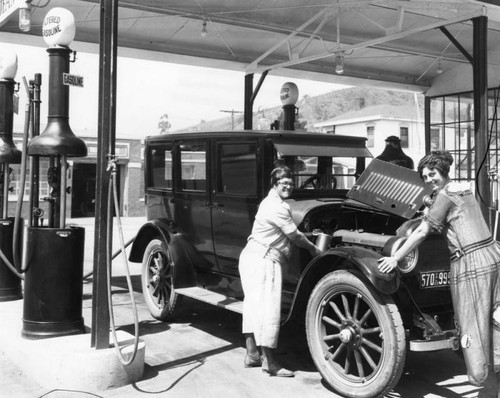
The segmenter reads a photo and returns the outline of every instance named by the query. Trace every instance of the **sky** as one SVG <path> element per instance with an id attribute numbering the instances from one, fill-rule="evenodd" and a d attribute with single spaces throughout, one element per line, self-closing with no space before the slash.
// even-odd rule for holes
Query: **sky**
<path id="1" fill-rule="evenodd" d="M 171 131 L 195 125 L 202 120 L 208 121 L 231 116 L 221 110 L 243 111 L 244 83 L 244 73 L 232 71 L 122 57 L 118 57 L 117 73 L 117 122 L 116 137 L 121 138 L 142 138 L 159 132 L 158 123 L 163 114 L 167 114 L 171 125 Z M 79 52 L 77 42 L 70 44 L 71 49 L 77 52 L 77 59 L 75 63 L 70 63 L 70 73 L 84 77 L 84 87 L 70 87 L 70 125 L 75 134 L 97 135 L 98 103 L 99 63 L 98 54 Z M 15 131 L 22 131 L 24 120 L 24 111 L 27 99 L 22 77 L 28 81 L 34 77 L 35 73 L 42 73 L 41 132 L 46 124 L 48 101 L 48 71 L 49 61 L 46 48 L 0 42 L 0 56 L 3 51 L 13 51 L 17 54 L 18 68 L 15 80 L 21 83 L 19 94 L 19 113 L 14 118 Z M 285 82 L 292 81 L 299 87 L 299 99 L 305 95 L 314 96 L 345 87 L 328 83 L 286 78 L 270 74 L 266 78 L 254 103 L 254 111 L 282 105 L 280 99 L 280 88 Z M 260 78 L 257 74 L 254 79 L 254 87 Z"/>

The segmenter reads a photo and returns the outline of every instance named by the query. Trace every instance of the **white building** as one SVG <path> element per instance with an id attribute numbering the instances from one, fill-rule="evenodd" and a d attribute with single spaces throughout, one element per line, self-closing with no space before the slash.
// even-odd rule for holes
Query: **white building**
<path id="1" fill-rule="evenodd" d="M 415 106 L 401 105 L 397 106 L 393 105 L 375 105 L 365 107 L 358 110 L 348 112 L 332 119 L 314 124 L 315 130 L 325 133 L 352 136 L 361 136 L 367 138 L 367 146 L 374 157 L 378 156 L 384 149 L 386 144 L 385 139 L 390 136 L 398 136 L 401 140 L 401 145 L 404 152 L 413 159 L 415 166 L 425 153 L 424 136 L 424 121 L 423 112 Z"/>

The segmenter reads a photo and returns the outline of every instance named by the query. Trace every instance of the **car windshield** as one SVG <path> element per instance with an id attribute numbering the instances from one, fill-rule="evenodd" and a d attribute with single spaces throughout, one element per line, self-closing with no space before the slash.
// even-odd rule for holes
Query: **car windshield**
<path id="1" fill-rule="evenodd" d="M 284 156 L 279 158 L 275 163 L 276 166 L 285 165 L 292 169 L 294 173 L 295 185 L 295 190 L 319 190 L 348 189 L 352 188 L 356 180 L 356 158 L 329 157 L 321 156 L 317 157 L 311 156 Z"/>

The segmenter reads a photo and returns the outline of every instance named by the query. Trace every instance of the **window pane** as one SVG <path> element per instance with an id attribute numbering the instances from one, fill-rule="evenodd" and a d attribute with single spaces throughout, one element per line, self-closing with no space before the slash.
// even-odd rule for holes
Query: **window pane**
<path id="1" fill-rule="evenodd" d="M 400 127 L 400 131 L 401 147 L 404 148 L 408 148 L 409 146 L 409 136 L 408 127 Z"/>
<path id="2" fill-rule="evenodd" d="M 464 95 L 460 96 L 460 121 L 462 122 L 466 122 L 471 121 L 474 119 L 473 110 L 474 110 L 473 105 L 473 99 L 471 94 L 467 95 Z"/>
<path id="3" fill-rule="evenodd" d="M 367 129 L 367 147 L 369 147 L 373 148 L 374 146 L 374 126 L 368 126 Z"/>
<path id="4" fill-rule="evenodd" d="M 441 148 L 440 129 L 438 128 L 431 128 L 430 131 L 430 149 L 433 150 L 437 150 Z"/>
<path id="5" fill-rule="evenodd" d="M 458 114 L 459 116 L 458 107 L 458 98 L 454 96 L 450 96 L 445 98 L 445 122 L 454 122 L 458 121 Z"/>
<path id="6" fill-rule="evenodd" d="M 150 179 L 152 188 L 172 189 L 172 163 L 171 144 L 166 147 L 156 148 L 150 148 Z"/>
<path id="7" fill-rule="evenodd" d="M 206 191 L 206 144 L 185 144 L 181 146 L 180 156 L 181 164 L 181 189 L 184 190 Z"/>
<path id="8" fill-rule="evenodd" d="M 220 160 L 220 176 L 218 188 L 219 192 L 234 194 L 257 195 L 257 172 L 256 157 L 257 145 L 254 143 L 242 143 L 240 144 L 223 144 L 219 146 Z"/>
<path id="9" fill-rule="evenodd" d="M 430 108 L 431 112 L 430 113 L 431 118 L 430 123 L 432 124 L 437 123 L 441 123 L 443 122 L 442 118 L 443 110 L 443 98 L 441 97 L 437 97 L 439 98 L 431 99 L 430 104 Z"/>

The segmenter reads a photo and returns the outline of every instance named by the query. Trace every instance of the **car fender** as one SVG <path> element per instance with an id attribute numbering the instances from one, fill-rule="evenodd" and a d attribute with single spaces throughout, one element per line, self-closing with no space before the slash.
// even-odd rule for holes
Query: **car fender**
<path id="1" fill-rule="evenodd" d="M 165 220 L 152 220 L 143 225 L 139 230 L 135 238 L 130 251 L 129 260 L 132 262 L 142 262 L 145 250 L 150 242 L 156 238 L 160 239 L 168 245 L 174 266 L 174 284 L 177 288 L 194 285 L 196 279 L 193 264 L 190 259 L 189 252 L 189 248 L 181 234 L 177 233 L 173 228 L 172 223 Z"/>
<path id="2" fill-rule="evenodd" d="M 331 272 L 341 269 L 356 269 L 360 271 L 376 290 L 384 294 L 390 295 L 394 293 L 399 289 L 400 283 L 400 277 L 398 272 L 394 271 L 390 273 L 381 273 L 378 269 L 378 260 L 383 256 L 372 250 L 361 247 L 349 246 L 344 246 L 331 249 L 314 258 L 303 271 L 298 283 L 290 310 L 287 317 L 289 319 L 301 293 L 307 291 L 308 286 L 312 289 L 311 283 L 315 284 L 325 275 Z M 349 265 L 346 268 L 346 259 Z"/>
<path id="3" fill-rule="evenodd" d="M 326 263 L 332 257 L 348 259 L 372 284 L 379 292 L 390 295 L 394 293 L 399 289 L 400 281 L 399 273 L 395 271 L 388 273 L 381 273 L 378 268 L 378 260 L 384 256 L 376 251 L 361 247 L 351 246 L 344 246 L 335 248 L 327 251 L 319 258 L 309 264 L 304 273 L 308 272 L 310 268 L 317 266 L 316 262 Z"/>
<path id="4" fill-rule="evenodd" d="M 378 270 L 379 260 L 383 255 L 375 251 L 361 247 L 351 246 L 345 246 L 332 249 L 336 254 L 348 259 L 361 271 L 378 291 L 384 294 L 390 295 L 395 293 L 399 289 L 400 283 L 399 271 L 395 271 L 388 273 L 383 273 Z"/>

